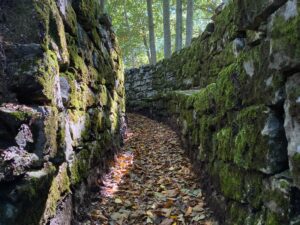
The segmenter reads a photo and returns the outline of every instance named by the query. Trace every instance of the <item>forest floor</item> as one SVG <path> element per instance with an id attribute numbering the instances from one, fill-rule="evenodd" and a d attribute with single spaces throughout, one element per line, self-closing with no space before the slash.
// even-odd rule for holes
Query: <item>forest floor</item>
<path id="1" fill-rule="evenodd" d="M 129 133 L 122 151 L 115 157 L 115 161 L 111 165 L 109 172 L 102 177 L 100 182 L 101 186 L 101 191 L 89 207 L 89 221 L 83 224 L 135 225 L 153 224 L 168 225 L 214 225 L 218 224 L 212 219 L 212 212 L 206 207 L 205 200 L 199 185 L 201 181 L 197 177 L 193 172 L 192 167 L 181 146 L 179 138 L 176 133 L 167 126 L 143 116 L 135 114 L 128 114 Z"/>

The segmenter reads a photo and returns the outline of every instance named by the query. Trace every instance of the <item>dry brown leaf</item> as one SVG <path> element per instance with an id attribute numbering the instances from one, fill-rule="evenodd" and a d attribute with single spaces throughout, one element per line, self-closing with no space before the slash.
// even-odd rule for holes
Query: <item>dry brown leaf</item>
<path id="1" fill-rule="evenodd" d="M 190 216 L 192 214 L 193 208 L 189 206 L 185 213 L 185 216 Z"/>
<path id="2" fill-rule="evenodd" d="M 176 197 L 179 193 L 180 192 L 176 189 L 172 189 L 174 190 L 169 190 L 163 191 L 163 194 L 166 194 L 168 197 L 173 198 L 171 197 Z"/>
<path id="3" fill-rule="evenodd" d="M 172 224 L 174 220 L 172 219 L 167 218 L 163 220 L 160 224 L 161 225 L 172 225 Z"/>
<path id="4" fill-rule="evenodd" d="M 145 224 L 146 220 L 149 224 L 174 225 L 182 225 L 201 224 L 211 225 L 215 223 L 206 215 L 210 215 L 209 211 L 206 212 L 204 201 L 201 190 L 199 187 L 199 179 L 193 172 L 192 166 L 188 159 L 185 157 L 184 152 L 180 145 L 180 141 L 176 133 L 164 125 L 138 115 L 133 115 L 129 114 L 129 123 L 131 127 L 130 134 L 125 141 L 124 151 L 115 157 L 115 162 L 110 163 L 111 168 L 109 174 L 99 177 L 97 183 L 101 186 L 101 190 L 105 190 L 110 197 L 108 197 L 101 192 L 101 196 L 94 196 L 101 201 L 92 205 L 89 215 L 92 220 L 108 225 L 109 216 L 113 224 L 133 225 L 140 224 Z M 130 153 L 126 155 L 126 151 Z"/>
<path id="5" fill-rule="evenodd" d="M 203 204 L 201 203 L 199 204 L 194 207 L 193 206 L 193 211 L 200 212 L 204 211 Z"/>

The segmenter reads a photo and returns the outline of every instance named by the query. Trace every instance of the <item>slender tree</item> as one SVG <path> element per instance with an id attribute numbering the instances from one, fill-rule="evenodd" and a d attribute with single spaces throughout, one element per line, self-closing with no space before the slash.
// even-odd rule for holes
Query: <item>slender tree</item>
<path id="1" fill-rule="evenodd" d="M 176 0 L 176 45 L 176 51 L 180 51 L 182 48 L 182 26 L 183 28 L 182 23 L 182 0 Z"/>
<path id="2" fill-rule="evenodd" d="M 100 0 L 100 7 L 101 13 L 105 13 L 105 0 Z"/>
<path id="3" fill-rule="evenodd" d="M 126 0 L 123 0 L 123 8 L 124 6 L 123 10 L 124 8 L 123 14 L 124 12 L 124 18 L 127 29 L 130 30 L 130 26 L 128 16 L 127 9 Z M 133 66 L 135 67 L 136 63 L 136 57 L 134 55 L 134 51 L 133 51 L 129 53 L 131 54 L 130 55 Z M 128 38 L 131 39 L 131 37 Z"/>
<path id="4" fill-rule="evenodd" d="M 170 58 L 171 56 L 171 39 L 170 22 L 170 0 L 163 0 L 163 16 L 164 34 L 164 54 L 165 58 Z"/>
<path id="5" fill-rule="evenodd" d="M 187 10 L 186 27 L 186 46 L 189 46 L 191 44 L 193 33 L 193 10 L 194 0 L 187 0 Z"/>
<path id="6" fill-rule="evenodd" d="M 156 55 L 155 37 L 154 26 L 153 17 L 152 4 L 152 0 L 147 0 L 147 8 L 148 18 L 149 34 L 150 52 L 151 59 L 150 62 L 151 64 L 155 64 L 157 62 Z"/>
<path id="7" fill-rule="evenodd" d="M 146 52 L 147 57 L 148 59 L 149 64 L 151 61 L 150 49 L 149 48 L 146 34 L 143 34 L 143 41 Z"/>

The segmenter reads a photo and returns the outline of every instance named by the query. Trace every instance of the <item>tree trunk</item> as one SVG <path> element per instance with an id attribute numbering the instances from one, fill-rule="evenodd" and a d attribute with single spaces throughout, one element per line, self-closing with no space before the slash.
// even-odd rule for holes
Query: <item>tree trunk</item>
<path id="1" fill-rule="evenodd" d="M 176 51 L 180 51 L 182 48 L 182 0 L 176 0 Z"/>
<path id="2" fill-rule="evenodd" d="M 193 1 L 195 0 L 187 0 L 187 10 L 186 27 L 186 46 L 189 46 L 191 44 L 193 33 Z"/>
<path id="3" fill-rule="evenodd" d="M 129 30 L 130 28 L 128 17 L 127 13 L 126 0 L 123 0 L 124 11 L 123 12 L 124 17 L 127 29 Z"/>
<path id="4" fill-rule="evenodd" d="M 171 39 L 170 22 L 170 0 L 163 0 L 163 16 L 164 34 L 164 52 L 165 58 L 170 58 L 171 56 Z"/>
<path id="5" fill-rule="evenodd" d="M 128 30 L 130 30 L 130 26 L 128 18 L 126 3 L 126 0 L 123 0 L 123 8 L 124 6 L 123 10 L 124 9 L 123 13 L 125 21 L 126 26 Z M 135 67 L 136 61 L 136 57 L 134 55 L 134 50 L 130 52 L 131 64 L 132 62 L 133 67 Z M 130 40 L 130 35 L 129 38 Z"/>
<path id="6" fill-rule="evenodd" d="M 156 56 L 155 36 L 154 28 L 153 17 L 152 4 L 152 0 L 147 0 L 147 10 L 148 16 L 149 34 L 150 51 L 151 55 L 150 53 L 151 58 L 150 63 L 152 64 L 156 64 L 157 61 Z"/>
<path id="7" fill-rule="evenodd" d="M 100 7 L 101 13 L 105 13 L 105 0 L 100 0 Z"/>
<path id="8" fill-rule="evenodd" d="M 151 59 L 150 50 L 148 46 L 148 43 L 146 35 L 147 34 L 143 35 L 143 40 L 146 51 L 147 56 L 149 64 L 150 62 L 151 64 Z"/>

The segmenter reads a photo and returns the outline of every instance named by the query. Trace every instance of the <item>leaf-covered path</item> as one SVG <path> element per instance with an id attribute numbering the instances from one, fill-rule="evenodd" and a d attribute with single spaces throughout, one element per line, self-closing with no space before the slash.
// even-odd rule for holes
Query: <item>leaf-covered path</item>
<path id="1" fill-rule="evenodd" d="M 133 114 L 128 114 L 129 127 L 129 131 L 123 151 L 115 158 L 115 162 L 111 167 L 109 173 L 104 176 L 101 180 L 101 192 L 98 197 L 99 200 L 92 203 L 89 210 L 89 220 L 86 224 L 130 225 L 149 224 L 174 225 L 184 224 L 189 225 L 195 224 L 204 225 L 210 225 L 215 224 L 211 218 L 211 212 L 205 205 L 205 200 L 199 187 L 200 182 L 192 171 L 191 165 L 185 156 L 178 137 L 175 132 L 165 125 L 139 115 Z"/>

